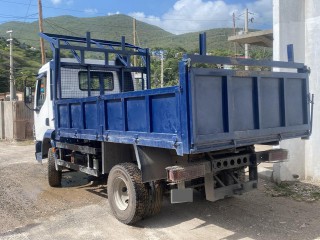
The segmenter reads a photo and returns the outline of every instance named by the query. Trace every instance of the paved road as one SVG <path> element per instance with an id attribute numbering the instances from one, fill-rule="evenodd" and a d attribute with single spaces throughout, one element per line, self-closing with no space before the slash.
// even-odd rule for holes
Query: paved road
<path id="1" fill-rule="evenodd" d="M 103 239 L 148 239 L 152 240 L 161 239 L 230 239 L 320 239 L 320 203 L 304 203 L 285 198 L 273 198 L 265 193 L 265 182 L 260 182 L 259 189 L 241 196 L 228 199 L 214 203 L 207 202 L 196 195 L 194 203 L 171 205 L 166 199 L 161 213 L 155 217 L 141 221 L 135 226 L 127 226 L 120 223 L 111 216 L 104 184 L 89 184 L 85 175 L 74 173 L 64 176 L 63 182 L 64 188 L 54 189 L 48 187 L 46 179 L 46 163 L 38 164 L 33 159 L 33 146 L 29 144 L 11 144 L 0 141 L 0 239 L 8 240 L 15 239 Z"/>

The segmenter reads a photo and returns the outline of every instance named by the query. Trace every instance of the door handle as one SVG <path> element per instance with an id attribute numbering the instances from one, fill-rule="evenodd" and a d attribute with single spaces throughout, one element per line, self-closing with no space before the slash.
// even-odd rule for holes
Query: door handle
<path id="1" fill-rule="evenodd" d="M 49 126 L 49 118 L 46 118 L 45 121 L 46 126 Z"/>

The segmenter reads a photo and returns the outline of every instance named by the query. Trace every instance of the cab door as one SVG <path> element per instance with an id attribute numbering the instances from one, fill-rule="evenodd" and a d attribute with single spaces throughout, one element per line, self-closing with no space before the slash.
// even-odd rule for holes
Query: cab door
<path id="1" fill-rule="evenodd" d="M 35 137 L 36 141 L 40 141 L 39 142 L 43 141 L 44 136 L 47 131 L 48 130 L 53 128 L 52 119 L 52 103 L 50 93 L 50 71 L 46 71 L 39 74 L 37 79 L 36 86 L 35 101 L 34 105 L 35 111 L 34 115 Z"/>

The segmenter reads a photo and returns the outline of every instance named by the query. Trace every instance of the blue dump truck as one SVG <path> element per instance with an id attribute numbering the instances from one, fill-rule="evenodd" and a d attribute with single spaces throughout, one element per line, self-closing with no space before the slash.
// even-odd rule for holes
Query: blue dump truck
<path id="1" fill-rule="evenodd" d="M 80 171 L 93 176 L 107 178 L 108 201 L 115 218 L 126 224 L 133 224 L 141 219 L 160 212 L 164 193 L 170 193 L 171 203 L 192 202 L 194 191 L 199 191 L 210 201 L 214 201 L 257 188 L 258 175 L 257 166 L 260 162 L 287 159 L 288 151 L 281 149 L 259 152 L 255 152 L 254 144 L 277 145 L 281 140 L 296 138 L 307 139 L 311 133 L 312 106 L 308 85 L 308 70 L 304 64 L 289 62 L 261 61 L 210 56 L 206 55 L 205 43 L 200 45 L 201 54 L 185 55 L 179 63 L 179 85 L 156 89 L 150 88 L 150 57 L 149 50 L 126 43 L 124 37 L 118 42 L 92 39 L 89 32 L 84 38 L 41 33 L 41 37 L 48 41 L 53 52 L 53 59 L 40 69 L 36 85 L 34 106 L 36 149 L 36 160 L 48 159 L 48 179 L 51 187 L 60 187 L 63 174 L 69 170 Z M 26 87 L 26 102 L 31 102 L 31 89 Z M 72 53 L 72 58 L 61 58 L 67 51 Z M 133 64 L 133 56 L 137 57 L 138 67 Z M 252 71 L 245 71 L 243 66 L 251 66 Z M 274 72 L 272 68 L 281 68 L 282 72 Z M 204 35 L 201 35 L 201 43 L 205 42 Z M 233 66 L 229 69 L 223 69 L 227 65 Z"/>

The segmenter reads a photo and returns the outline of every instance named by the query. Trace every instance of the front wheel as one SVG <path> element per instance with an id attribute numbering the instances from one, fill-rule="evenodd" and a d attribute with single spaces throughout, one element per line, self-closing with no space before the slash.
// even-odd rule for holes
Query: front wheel
<path id="1" fill-rule="evenodd" d="M 125 224 L 132 224 L 140 220 L 144 216 L 146 204 L 148 198 L 148 194 L 147 190 L 142 182 L 141 176 L 141 172 L 135 164 L 131 163 L 125 163 L 114 166 L 111 170 L 108 179 L 107 190 L 108 188 L 108 200 L 112 211 L 114 216 L 121 222 Z"/>
<path id="2" fill-rule="evenodd" d="M 55 165 L 55 155 L 52 148 L 50 148 L 48 152 L 48 181 L 50 186 L 53 187 L 60 187 L 61 185 L 62 173 L 61 171 L 57 171 Z"/>

